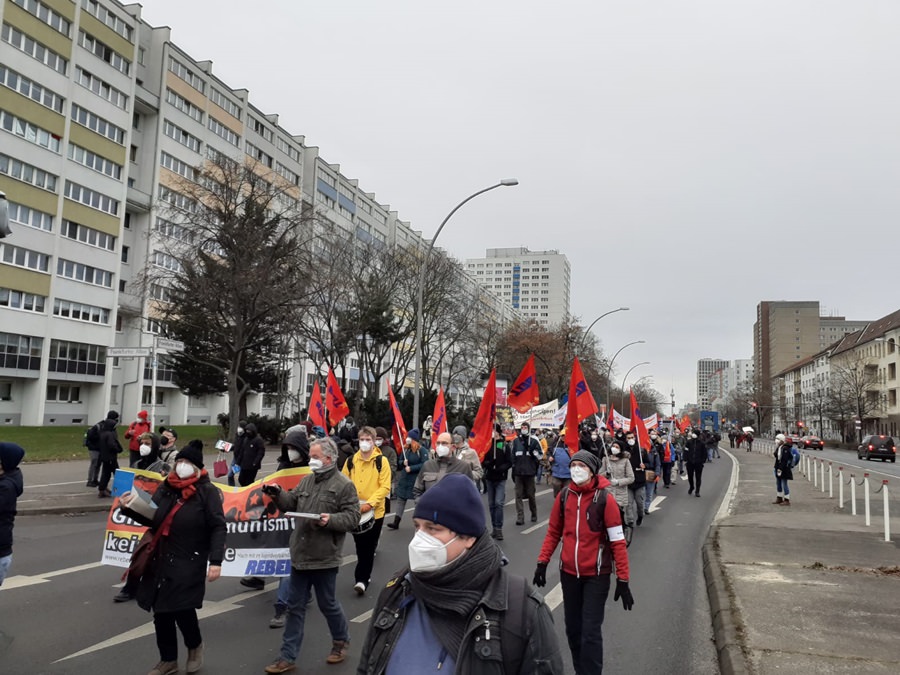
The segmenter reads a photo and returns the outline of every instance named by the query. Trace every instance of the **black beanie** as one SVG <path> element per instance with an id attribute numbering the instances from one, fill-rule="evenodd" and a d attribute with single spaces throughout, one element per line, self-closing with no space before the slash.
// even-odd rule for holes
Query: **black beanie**
<path id="1" fill-rule="evenodd" d="M 118 412 L 114 410 L 110 410 L 107 414 L 107 419 L 109 419 L 118 421 L 120 416 Z"/>
<path id="2" fill-rule="evenodd" d="M 459 535 L 478 537 L 485 531 L 486 524 L 485 511 L 480 495 L 472 479 L 462 473 L 448 473 L 440 481 L 430 488 L 418 499 L 414 512 L 414 517 L 428 520 L 445 527 Z"/>
<path id="3" fill-rule="evenodd" d="M 176 461 L 179 459 L 185 459 L 189 461 L 198 468 L 202 469 L 204 465 L 202 449 L 203 449 L 203 444 L 201 440 L 197 439 L 189 442 L 184 448 L 180 450 L 176 456 Z"/>

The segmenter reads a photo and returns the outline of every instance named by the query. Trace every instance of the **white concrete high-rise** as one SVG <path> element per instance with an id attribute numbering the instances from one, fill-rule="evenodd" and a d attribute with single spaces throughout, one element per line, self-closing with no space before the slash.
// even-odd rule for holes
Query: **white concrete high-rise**
<path id="1" fill-rule="evenodd" d="M 519 313 L 523 318 L 535 320 L 542 325 L 553 325 L 564 321 L 569 317 L 570 295 L 570 265 L 566 256 L 557 250 L 531 251 L 525 247 L 487 249 L 485 258 L 468 259 L 465 264 L 466 271 L 483 287 L 491 291 Z"/>

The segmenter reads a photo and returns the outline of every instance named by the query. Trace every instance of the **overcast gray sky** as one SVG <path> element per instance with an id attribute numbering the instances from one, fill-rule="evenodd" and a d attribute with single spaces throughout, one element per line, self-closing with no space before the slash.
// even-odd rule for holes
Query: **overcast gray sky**
<path id="1" fill-rule="evenodd" d="M 615 362 L 619 377 L 641 360 L 653 363 L 633 370 L 629 382 L 649 374 L 660 391 L 675 389 L 677 406 L 696 400 L 696 361 L 700 358 L 750 358 L 756 306 L 760 300 L 819 300 L 824 311 L 857 320 L 876 319 L 898 309 L 898 230 L 900 162 L 900 2 L 889 0 L 624 1 L 620 0 L 456 0 L 452 2 L 335 0 L 260 0 L 143 0 L 145 20 L 173 27 L 172 40 L 196 59 L 214 61 L 213 72 L 232 87 L 247 88 L 256 107 L 280 115 L 281 126 L 320 148 L 321 155 L 428 237 L 458 200 L 504 177 L 518 177 L 520 185 L 482 195 L 454 216 L 437 242 L 459 259 L 482 256 L 486 247 L 514 246 L 561 250 L 572 264 L 572 311 L 585 323 L 622 304 L 632 309 L 602 319 L 595 329 L 608 355 L 632 340 L 647 340 L 622 352 Z"/>

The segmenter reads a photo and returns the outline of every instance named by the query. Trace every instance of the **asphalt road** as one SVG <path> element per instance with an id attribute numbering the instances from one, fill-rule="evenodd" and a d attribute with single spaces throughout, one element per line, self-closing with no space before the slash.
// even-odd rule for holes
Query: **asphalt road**
<path id="1" fill-rule="evenodd" d="M 0 654 L 0 672 L 95 674 L 145 673 L 158 661 L 150 616 L 133 603 L 117 604 L 111 602 L 122 570 L 99 565 L 105 514 L 91 513 L 73 516 L 27 516 L 17 518 L 12 575 L 0 590 L 0 632 L 13 639 Z M 637 531 L 629 551 L 635 610 L 627 613 L 609 598 L 604 629 L 606 673 L 718 673 L 707 597 L 703 580 L 700 547 L 725 492 L 731 472 L 731 461 L 724 456 L 705 468 L 703 498 L 688 497 L 686 482 L 663 492 L 654 509 Z M 258 673 L 279 654 L 281 631 L 269 629 L 275 582 L 264 592 L 245 592 L 236 578 L 222 578 L 209 586 L 200 624 L 207 647 L 205 673 Z M 364 637 L 376 594 L 391 572 L 403 566 L 412 529 L 409 513 L 398 531 L 384 529 L 369 593 L 359 598 L 352 592 L 353 541 L 348 537 L 345 550 L 347 562 L 338 579 L 338 596 L 350 621 L 352 643 L 359 644 Z M 545 485 L 539 490 L 539 524 L 516 527 L 513 505 L 507 505 L 504 549 L 510 559 L 510 570 L 531 579 L 553 495 Z M 309 612 L 298 672 L 337 675 L 355 672 L 358 651 L 352 644 L 349 660 L 333 667 L 324 663 L 331 642 L 323 617 L 314 609 Z M 568 661 L 557 572 L 552 562 L 545 593 L 554 613 L 559 638 Z"/>

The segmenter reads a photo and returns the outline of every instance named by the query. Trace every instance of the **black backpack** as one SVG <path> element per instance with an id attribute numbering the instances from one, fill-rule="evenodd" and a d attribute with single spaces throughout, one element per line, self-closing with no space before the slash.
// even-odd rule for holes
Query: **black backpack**
<path id="1" fill-rule="evenodd" d="M 99 430 L 100 423 L 98 422 L 87 430 L 84 435 L 83 442 L 84 447 L 86 447 L 91 450 L 97 450 L 100 442 L 100 428 Z"/>
<path id="2" fill-rule="evenodd" d="M 379 454 L 375 457 L 376 471 L 380 474 L 382 470 L 384 455 Z M 347 459 L 345 465 L 348 471 L 348 474 L 352 473 L 354 467 L 353 462 L 353 453 Z"/>
<path id="3" fill-rule="evenodd" d="M 591 506 L 589 506 L 587 516 L 590 529 L 595 532 L 603 532 L 603 514 L 607 501 L 607 496 L 609 492 L 607 488 L 595 488 Z M 560 502 L 559 517 L 561 530 L 564 524 L 566 500 L 570 491 L 569 486 L 565 486 L 560 493 Z M 591 514 L 599 515 L 600 521 L 598 526 L 595 521 L 591 522 Z"/>

